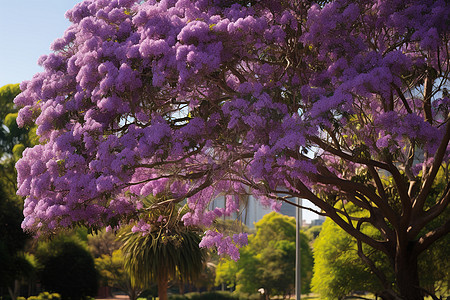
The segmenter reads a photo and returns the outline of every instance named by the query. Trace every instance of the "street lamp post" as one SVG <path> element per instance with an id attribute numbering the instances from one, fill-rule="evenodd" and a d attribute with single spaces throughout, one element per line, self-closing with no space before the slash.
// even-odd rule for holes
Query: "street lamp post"
<path id="1" fill-rule="evenodd" d="M 302 224 L 302 211 L 300 207 L 297 207 L 296 208 L 296 266 L 295 271 L 296 269 L 295 278 L 295 284 L 296 300 L 300 300 L 301 298 L 301 284 L 300 257 L 301 252 L 300 249 L 300 232 Z M 300 206 L 302 205 L 302 199 L 298 198 L 297 199 L 297 204 Z"/>

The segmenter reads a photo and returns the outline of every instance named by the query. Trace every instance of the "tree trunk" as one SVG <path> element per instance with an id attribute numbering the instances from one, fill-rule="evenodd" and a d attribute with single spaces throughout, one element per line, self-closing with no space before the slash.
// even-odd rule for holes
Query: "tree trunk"
<path id="1" fill-rule="evenodd" d="M 410 250 L 411 247 L 406 247 L 406 249 L 398 249 L 395 260 L 395 273 L 397 286 L 401 297 L 406 300 L 423 300 L 424 296 L 420 286 L 418 271 L 418 267 L 417 256 L 413 255 Z"/>
<path id="2" fill-rule="evenodd" d="M 15 279 L 17 280 L 14 280 L 14 286 L 12 290 L 9 286 L 8 289 L 8 291 L 10 296 L 12 300 L 16 300 L 17 297 L 19 292 L 20 284 L 19 280 Z"/>
<path id="3" fill-rule="evenodd" d="M 137 297 L 136 293 L 134 289 L 129 289 L 131 290 L 128 290 L 129 299 L 132 300 L 136 300 L 137 298 Z"/>
<path id="4" fill-rule="evenodd" d="M 184 288 L 184 282 L 180 277 L 179 282 L 179 293 L 182 295 L 186 294 L 185 293 Z"/>
<path id="5" fill-rule="evenodd" d="M 167 270 L 164 270 L 164 267 L 161 267 L 158 276 L 158 281 L 157 279 L 158 285 L 158 294 L 159 300 L 168 300 L 168 274 Z"/>

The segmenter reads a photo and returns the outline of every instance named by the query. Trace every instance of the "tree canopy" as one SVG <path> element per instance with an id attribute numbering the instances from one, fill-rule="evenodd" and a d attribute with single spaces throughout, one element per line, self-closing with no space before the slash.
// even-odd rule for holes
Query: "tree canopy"
<path id="1" fill-rule="evenodd" d="M 29 129 L 25 128 L 19 128 L 16 122 L 16 119 L 18 115 L 18 110 L 15 106 L 13 100 L 21 92 L 18 84 L 8 84 L 0 88 L 0 156 L 3 160 L 8 156 L 14 155 L 16 159 L 20 158 L 22 151 L 27 147 L 31 146 L 35 140 L 33 134 L 29 133 Z"/>
<path id="2" fill-rule="evenodd" d="M 423 290 L 419 285 L 417 265 L 419 255 L 450 231 L 450 219 L 425 230 L 426 226 L 447 210 L 450 199 L 450 183 L 432 200 L 429 195 L 439 169 L 449 158 L 450 131 L 448 86 L 449 70 L 449 2 L 444 0 L 336 0 L 315 4 L 311 1 L 151 0 L 85 0 L 66 13 L 72 24 L 51 46 L 53 52 L 38 59 L 45 71 L 22 83 L 22 92 L 14 101 L 21 108 L 17 120 L 20 126 L 36 123 L 41 144 L 26 150 L 22 159 L 17 163 L 19 194 L 26 197 L 23 228 L 45 232 L 60 226 L 82 224 L 97 227 L 116 225 L 124 216 L 137 215 L 143 209 L 142 197 L 164 193 L 175 203 L 187 199 L 190 210 L 183 218 L 186 225 L 210 225 L 215 218 L 236 212 L 241 194 L 253 193 L 263 204 L 277 208 L 277 201 L 297 197 L 308 199 L 342 228 L 358 240 L 386 254 L 390 259 L 395 275 L 395 285 L 390 283 L 363 252 L 363 246 L 358 249 L 383 286 L 385 299 L 423 299 Z M 233 239 L 211 230 L 203 238 L 203 246 L 217 246 L 220 251 L 238 257 L 236 246 L 245 240 L 239 235 Z M 339 201 L 352 203 L 369 214 L 362 218 L 334 206 Z M 374 239 L 360 230 L 368 222 L 380 231 L 380 239 Z M 226 195 L 226 207 L 209 209 L 209 202 L 220 195 Z M 145 232 L 149 226 L 142 222 L 141 231 Z"/>

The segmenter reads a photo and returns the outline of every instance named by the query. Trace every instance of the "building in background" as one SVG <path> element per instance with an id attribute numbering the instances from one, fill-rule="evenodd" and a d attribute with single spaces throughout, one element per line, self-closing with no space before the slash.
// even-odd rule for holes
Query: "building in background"
<path id="1" fill-rule="evenodd" d="M 326 218 L 325 216 L 318 216 L 318 219 L 313 219 L 309 225 L 312 226 L 319 226 L 323 224 Z"/>
<path id="2" fill-rule="evenodd" d="M 227 219 L 238 220 L 244 224 L 251 229 L 255 228 L 255 223 L 256 223 L 263 218 L 263 216 L 273 211 L 270 207 L 263 206 L 254 196 L 250 195 L 240 203 L 245 203 L 240 206 L 240 214 L 234 214 L 228 217 L 224 217 Z M 283 202 L 280 209 L 279 213 L 287 216 L 296 217 L 296 207 L 288 203 Z M 317 216 L 317 219 L 312 219 L 310 218 L 306 220 L 303 217 L 302 227 L 314 226 L 323 224 L 325 217 L 323 216 Z M 216 207 L 221 208 L 225 207 L 225 196 L 220 196 L 213 200 L 210 204 L 210 209 L 214 209 Z"/>

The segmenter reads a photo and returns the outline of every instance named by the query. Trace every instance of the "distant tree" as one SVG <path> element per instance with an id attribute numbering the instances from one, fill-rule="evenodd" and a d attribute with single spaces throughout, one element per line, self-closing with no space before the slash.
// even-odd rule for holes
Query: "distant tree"
<path id="1" fill-rule="evenodd" d="M 273 295 L 282 295 L 285 297 L 294 293 L 295 277 L 295 252 L 296 246 L 294 241 L 281 240 L 261 250 L 256 256 L 259 262 L 257 270 L 257 276 L 259 285 L 264 288 L 266 297 Z M 308 288 L 303 287 L 303 291 Z"/>
<path id="2" fill-rule="evenodd" d="M 1 87 L 0 88 L 0 113 L 1 121 L 8 114 L 13 112 L 17 112 L 17 111 L 14 107 L 13 99 L 21 92 L 19 84 L 8 84 Z"/>
<path id="3" fill-rule="evenodd" d="M 296 227 L 294 218 L 285 216 L 273 212 L 266 215 L 259 221 L 255 224 L 256 228 L 256 234 L 250 235 L 248 245 L 240 249 L 241 256 L 239 261 L 228 260 L 224 260 L 220 262 L 216 270 L 216 284 L 224 283 L 231 287 L 235 286 L 237 291 L 249 293 L 255 293 L 260 288 L 264 288 L 266 297 L 275 294 L 287 295 L 294 292 L 295 276 Z M 300 244 L 301 250 L 301 265 L 302 293 L 307 293 L 310 289 L 310 282 L 312 275 L 312 266 L 313 262 L 311 249 L 308 244 L 308 239 L 304 233 L 301 233 Z"/>
<path id="4" fill-rule="evenodd" d="M 320 299 L 329 300 L 339 299 L 350 294 L 354 291 L 368 291 L 376 293 L 383 288 L 368 266 L 364 263 L 358 255 L 357 243 L 351 236 L 347 234 L 328 218 L 322 226 L 322 230 L 314 244 L 314 271 L 312 281 L 312 291 L 320 295 Z M 376 252 L 372 251 L 366 251 L 372 260 L 377 262 L 377 266 L 382 269 L 386 277 L 392 279 L 393 274 L 389 272 L 387 257 L 385 256 L 380 257 L 380 253 L 375 259 Z M 371 231 L 372 235 L 376 232 Z"/>
<path id="5" fill-rule="evenodd" d="M 314 240 L 318 237 L 321 231 L 322 227 L 322 225 L 315 225 L 317 226 L 313 226 L 305 230 L 305 234 L 307 235 L 309 239 L 313 241 Z"/>
<path id="6" fill-rule="evenodd" d="M 293 291 L 295 276 L 295 251 L 296 227 L 295 218 L 286 216 L 273 212 L 264 216 L 260 221 L 255 224 L 257 231 L 253 239 L 249 240 L 249 246 L 258 254 L 261 264 L 261 268 L 267 270 L 267 284 L 274 286 L 268 282 L 276 282 L 281 283 L 285 286 L 280 285 L 275 291 L 283 293 L 287 293 Z M 308 237 L 301 231 L 300 236 L 301 270 L 302 293 L 308 293 L 310 289 L 310 283 L 312 275 L 313 258 L 311 249 L 308 244 Z M 271 258 L 278 258 L 273 265 L 267 264 Z M 282 274 L 278 275 L 277 265 L 284 268 Z"/>
<path id="7" fill-rule="evenodd" d="M 105 282 L 108 286 L 116 288 L 124 292 L 129 296 L 130 300 L 136 300 L 140 293 L 144 290 L 145 286 L 137 283 L 133 283 L 130 275 L 127 269 L 124 268 L 124 257 L 121 249 L 117 250 L 114 250 L 111 255 L 103 254 L 95 259 L 95 263 L 96 267 L 100 274 L 101 280 Z"/>
<path id="8" fill-rule="evenodd" d="M 236 275 L 238 271 L 238 265 L 236 261 L 228 259 L 222 259 L 219 263 L 216 268 L 215 275 L 215 285 L 223 285 L 228 288 L 232 288 L 236 286 Z M 243 251 L 244 253 L 244 248 L 240 249 L 241 254 L 240 261 L 244 259 Z"/>
<path id="9" fill-rule="evenodd" d="M 18 129 L 16 124 L 13 120 L 12 116 L 17 116 L 17 109 L 16 109 L 13 101 L 16 96 L 21 92 L 19 84 L 9 84 L 4 86 L 0 87 L 0 157 L 2 157 L 6 154 L 12 154 L 12 150 L 17 141 L 18 140 L 14 141 L 15 138 L 11 131 L 16 131 L 13 133 L 17 133 L 17 129 L 22 132 L 26 131 L 23 129 Z"/>
<path id="10" fill-rule="evenodd" d="M 37 140 L 34 127 L 23 128 L 19 128 L 16 122 L 18 111 L 14 104 L 13 100 L 20 92 L 19 84 L 11 84 L 0 87 L 0 183 L 10 199 L 15 199 L 18 203 L 19 207 L 23 207 L 22 200 L 16 195 L 17 189 L 17 174 L 14 165 L 21 157 L 24 149 L 33 145 L 36 144 Z"/>
<path id="11" fill-rule="evenodd" d="M 108 231 L 100 231 L 95 234 L 89 235 L 87 236 L 89 249 L 95 258 L 100 257 L 103 255 L 107 255 L 112 256 L 113 252 L 119 249 L 121 244 L 117 239 L 117 237 L 114 232 Z"/>
<path id="12" fill-rule="evenodd" d="M 98 289 L 98 282 L 99 278 L 93 259 L 86 246 L 79 242 L 76 237 L 60 235 L 48 242 L 41 245 L 38 249 L 37 254 L 43 266 L 39 276 L 41 282 L 45 290 L 61 294 L 62 299 L 69 300 L 78 300 L 96 296 Z"/>

